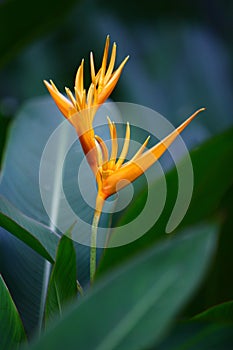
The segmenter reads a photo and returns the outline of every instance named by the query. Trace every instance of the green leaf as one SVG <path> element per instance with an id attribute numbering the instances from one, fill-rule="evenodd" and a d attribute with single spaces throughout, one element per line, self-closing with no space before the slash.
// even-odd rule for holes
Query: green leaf
<path id="1" fill-rule="evenodd" d="M 219 323 L 233 323 L 233 301 L 230 301 L 213 307 L 193 317 L 193 320 L 202 321 L 214 322 Z"/>
<path id="2" fill-rule="evenodd" d="M 96 192 L 95 180 L 89 168 L 80 171 L 83 183 L 76 183 L 80 165 L 88 167 L 74 128 L 62 116 L 52 99 L 48 96 L 43 98 L 32 99 L 23 106 L 11 128 L 3 166 L 2 180 L 0 186 L 0 193 L 6 198 L 17 208 L 29 217 L 41 222 L 53 230 L 57 227 L 64 232 L 77 219 L 77 231 L 84 233 L 79 226 L 82 222 L 87 223 L 86 230 L 91 231 L 90 227 L 94 212 Z M 89 248 L 83 245 L 75 244 L 78 251 L 77 257 L 79 265 L 79 279 L 87 282 L 89 254 Z M 102 223 L 105 228 L 111 215 L 102 215 Z M 97 119 L 101 122 L 103 118 L 100 113 Z M 80 191 L 86 189 L 85 195 Z M 108 135 L 107 127 L 104 136 Z"/>
<path id="3" fill-rule="evenodd" d="M 233 163 L 228 160 L 233 158 L 233 128 L 209 140 L 194 150 L 190 152 L 194 173 L 194 183 L 193 196 L 188 210 L 179 228 L 200 222 L 215 215 L 224 196 L 232 185 L 233 173 Z M 176 199 L 178 186 L 176 169 L 173 169 L 166 174 L 167 190 L 167 195 L 165 207 L 160 217 L 153 227 L 142 237 L 130 244 L 116 248 L 109 249 L 105 253 L 97 271 L 97 277 L 104 273 L 109 269 L 121 263 L 128 258 L 162 238 L 168 238 L 164 233 Z M 124 211 L 122 216 L 115 222 L 115 226 L 121 226 L 129 222 L 142 210 L 147 198 L 147 189 L 144 189 Z M 149 189 L 152 197 L 156 198 L 160 192 L 161 183 L 161 179 L 157 179 Z M 114 228 L 111 236 L 114 236 Z"/>
<path id="4" fill-rule="evenodd" d="M 6 197 L 12 204 L 26 215 L 51 227 L 60 230 L 64 227 L 64 232 L 77 219 L 77 228 L 82 221 L 91 224 L 94 210 L 91 206 L 95 206 L 96 188 L 95 178 L 89 169 L 75 130 L 71 125 L 61 114 L 50 96 L 31 100 L 23 106 L 11 128 L 4 160 L 2 177 L 0 187 L 0 193 Z M 107 226 L 109 216 L 103 214 L 102 218 L 103 226 Z M 100 113 L 96 120 L 100 123 L 107 118 Z M 108 135 L 107 127 L 103 136 Z M 83 167 L 79 175 L 80 165 Z M 77 183 L 77 173 L 79 178 Z"/>
<path id="5" fill-rule="evenodd" d="M 58 244 L 59 237 L 47 227 L 26 216 L 17 209 L 8 201 L 4 197 L 0 195 L 0 225 L 29 246 L 42 256 L 51 262 L 54 262 L 56 250 L 57 242 Z"/>
<path id="6" fill-rule="evenodd" d="M 8 141 L 3 162 L 2 175 L 0 187 L 0 193 L 6 197 L 14 206 L 28 216 L 36 220 L 44 223 L 50 227 L 50 223 L 41 199 L 39 183 L 39 176 L 40 162 L 43 151 L 47 141 L 54 130 L 63 120 L 59 112 L 53 104 L 53 101 L 48 98 L 42 98 L 34 99 L 25 103 L 19 112 L 14 121 L 11 125 L 8 137 Z"/>
<path id="7" fill-rule="evenodd" d="M 76 219 L 70 219 L 63 209 L 64 197 L 69 205 L 78 216 L 78 225 L 80 221 L 91 223 L 94 210 L 84 200 L 77 183 L 77 176 L 80 164 L 85 162 L 81 147 L 74 129 L 61 114 L 50 96 L 29 100 L 22 107 L 11 126 L 4 158 L 2 175 L 0 187 L 0 192 L 12 205 L 34 221 L 41 222 L 34 227 L 41 225 L 49 227 L 51 231 L 55 231 L 58 219 L 65 226 L 65 231 Z M 18 239 L 0 229 L 0 270 L 6 281 L 21 315 L 28 335 L 35 330 L 42 320 L 50 270 L 50 264 L 25 245 L 19 241 L 23 236 Z M 75 243 L 78 271 L 78 279 L 83 286 L 89 282 L 89 247 Z M 43 152 L 50 137 L 64 121 L 62 131 L 52 148 L 52 155 L 43 168 L 49 172 L 42 183 L 40 177 L 41 163 Z M 90 193 L 92 202 L 94 202 L 96 193 L 95 179 L 84 174 L 84 183 L 87 189 L 94 188 Z M 41 197 L 42 192 L 46 194 L 46 202 L 52 214 L 50 219 L 47 213 Z M 32 225 L 26 229 L 32 234 L 42 236 L 40 230 L 32 231 Z M 108 215 L 102 217 L 103 226 L 106 227 L 109 219 Z M 68 162 L 62 163 L 63 157 L 67 151 L 68 146 Z M 61 193 L 60 179 L 64 179 L 63 186 L 65 196 Z M 16 229 L 12 225 L 5 227 L 9 230 Z M 11 219 L 15 222 L 14 213 L 10 212 Z M 50 249 L 56 252 L 56 244 Z M 42 243 L 43 243 L 47 240 L 46 234 Z M 68 144 L 72 140 L 72 147 Z M 89 168 L 88 173 L 92 174 Z"/>
<path id="8" fill-rule="evenodd" d="M 0 276 L 0 334 L 0 348 L 5 350 L 18 348 L 20 343 L 26 341 L 26 335 L 19 315 L 15 305 L 12 299 L 9 291 L 1 275 Z"/>
<path id="9" fill-rule="evenodd" d="M 8 61 L 22 48 L 47 32 L 51 30 L 63 20 L 65 16 L 77 1 L 71 0 L 66 1 L 65 6 L 63 0 L 52 0 L 48 2 L 47 0 L 35 1 L 23 0 L 19 2 L 16 0 L 6 1 L 0 4 L 0 20 L 2 27 L 6 29 L 5 34 L 1 36 L 0 41 L 0 66 L 1 66 Z"/>
<path id="10" fill-rule="evenodd" d="M 46 291 L 47 289 L 47 283 L 50 271 L 50 263 L 42 257 L 20 240 L 0 227 L 0 271 L 11 293 L 12 297 L 21 316 L 27 335 L 31 336 L 32 333 L 36 332 L 41 325 L 43 316 Z"/>
<path id="11" fill-rule="evenodd" d="M 216 228 L 212 226 L 194 228 L 191 233 L 171 239 L 146 251 L 123 267 L 117 270 L 95 285 L 92 290 L 65 315 L 60 322 L 54 323 L 52 328 L 45 333 L 31 349 L 36 350 L 46 348 L 59 350 L 67 346 L 70 350 L 78 348 L 84 349 L 108 350 L 119 349 L 141 349 L 160 339 L 177 312 L 182 307 L 199 283 L 207 267 L 210 258 L 215 247 L 216 237 Z"/>
<path id="12" fill-rule="evenodd" d="M 191 159 L 193 164 L 194 174 L 194 186 L 193 197 L 188 212 L 183 221 L 183 225 L 187 225 L 195 223 L 208 217 L 213 217 L 216 213 L 223 198 L 233 183 L 233 163 L 228 161 L 233 158 L 233 127 L 207 141 L 202 145 L 191 152 Z M 219 180 L 221 177 L 221 183 Z"/>
<path id="13" fill-rule="evenodd" d="M 63 315 L 63 310 L 71 300 L 73 300 L 77 295 L 76 265 L 76 255 L 72 239 L 66 236 L 68 235 L 63 235 L 59 243 L 57 250 L 56 260 L 52 270 L 48 287 L 45 309 L 45 322 L 52 320 L 56 314 Z M 66 234 L 71 233 L 72 228 Z"/>
<path id="14" fill-rule="evenodd" d="M 1 170 L 1 163 L 4 149 L 7 135 L 7 132 L 11 119 L 8 115 L 7 117 L 2 115 L 0 111 L 0 168 Z"/>
<path id="15" fill-rule="evenodd" d="M 44 208 L 40 195 L 39 180 L 39 176 L 40 162 L 43 150 L 50 135 L 63 119 L 52 100 L 47 97 L 32 100 L 24 105 L 11 126 L 3 166 L 3 172 L 0 187 L 0 192 L 10 203 L 33 221 L 38 221 L 54 231 L 53 227 Z M 1 230 L 0 233 L 0 248 L 1 252 L 0 265 L 0 270 L 11 292 L 18 309 L 21 315 L 27 334 L 35 332 L 36 328 L 41 326 L 43 317 L 45 300 L 50 270 L 50 264 L 40 256 L 14 237 Z M 57 244 L 53 248 L 55 257 Z M 54 193 L 51 193 L 51 199 L 55 198 Z"/>
<path id="16" fill-rule="evenodd" d="M 161 344 L 155 346 L 150 348 L 149 350 L 214 350 L 212 349 L 221 350 L 228 350 L 232 348 L 233 337 L 231 325 L 215 324 L 209 324 L 205 322 L 193 322 L 189 322 L 178 324 L 162 342 Z"/>

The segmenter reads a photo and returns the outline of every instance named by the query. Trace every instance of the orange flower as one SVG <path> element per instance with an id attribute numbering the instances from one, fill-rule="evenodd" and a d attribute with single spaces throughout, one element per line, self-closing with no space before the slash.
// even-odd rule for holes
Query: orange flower
<path id="1" fill-rule="evenodd" d="M 114 123 L 108 118 L 111 141 L 111 154 L 109 158 L 107 146 L 99 136 L 94 136 L 99 146 L 97 149 L 98 157 L 98 170 L 96 174 L 96 179 L 98 186 L 98 193 L 96 203 L 96 211 L 101 212 L 104 201 L 110 196 L 126 186 L 129 182 L 131 183 L 140 176 L 160 158 L 177 137 L 196 116 L 198 114 L 206 108 L 200 108 L 177 128 L 161 141 L 153 147 L 144 152 L 146 146 L 149 140 L 149 136 L 144 143 L 131 160 L 125 163 L 124 162 L 128 151 L 130 139 L 130 127 L 128 123 L 127 124 L 124 144 L 119 158 L 117 160 L 118 145 L 116 128 Z"/>
<path id="2" fill-rule="evenodd" d="M 109 158 L 108 149 L 104 141 L 96 134 L 95 138 L 97 145 L 97 166 L 96 179 L 98 187 L 95 209 L 92 226 L 90 259 L 90 281 L 93 282 L 96 269 L 96 248 L 98 224 L 104 203 L 107 198 L 132 182 L 140 176 L 151 166 L 157 161 L 173 142 L 186 127 L 196 116 L 199 113 L 206 108 L 200 108 L 177 128 L 161 141 L 153 147 L 144 152 L 149 139 L 149 136 L 140 148 L 133 157 L 133 158 L 125 163 L 124 162 L 128 151 L 130 139 L 130 127 L 128 122 L 127 124 L 124 144 L 119 158 L 117 157 L 118 149 L 117 133 L 115 124 L 108 118 L 108 122 L 111 140 L 111 154 Z"/>
<path id="3" fill-rule="evenodd" d="M 113 44 L 111 55 L 108 67 L 107 66 L 109 48 L 110 40 L 107 35 L 101 67 L 97 73 L 95 73 L 95 69 L 94 60 L 92 52 L 90 54 L 91 83 L 87 92 L 84 87 L 84 58 L 79 67 L 76 75 L 74 91 L 75 91 L 75 97 L 69 88 L 65 88 L 68 98 L 61 94 L 51 79 L 50 83 L 45 80 L 44 82 L 52 97 L 62 113 L 70 122 L 75 128 L 79 137 L 84 152 L 87 156 L 88 161 L 93 171 L 95 172 L 97 168 L 96 159 L 96 147 L 93 127 L 92 125 L 95 114 L 100 105 L 104 103 L 110 95 L 118 81 L 124 66 L 130 56 L 125 58 L 118 68 L 113 72 L 116 58 L 116 43 Z"/>

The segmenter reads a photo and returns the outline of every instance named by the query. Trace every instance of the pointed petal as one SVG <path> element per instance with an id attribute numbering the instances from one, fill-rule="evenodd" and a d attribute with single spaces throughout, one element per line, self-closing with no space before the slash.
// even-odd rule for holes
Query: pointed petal
<path id="1" fill-rule="evenodd" d="M 54 101 L 59 109 L 66 118 L 69 119 L 69 118 L 72 114 L 76 113 L 76 110 L 71 102 L 64 96 L 60 93 L 56 87 L 54 88 L 55 85 L 53 83 L 53 85 L 44 80 L 44 83 L 51 95 Z"/>
<path id="2" fill-rule="evenodd" d="M 77 90 L 75 86 L 74 88 L 76 100 L 78 111 L 80 111 L 82 107 L 82 96 L 78 90 Z"/>
<path id="3" fill-rule="evenodd" d="M 86 90 L 85 89 L 83 90 L 82 91 L 81 105 L 81 109 L 84 109 L 82 110 L 86 109 Z"/>
<path id="4" fill-rule="evenodd" d="M 90 63 L 91 75 L 92 83 L 95 84 L 96 84 L 95 80 L 96 80 L 95 72 L 95 68 L 93 54 L 91 51 L 90 56 Z"/>
<path id="5" fill-rule="evenodd" d="M 144 153 L 139 159 L 143 161 L 145 161 L 148 153 L 152 153 L 156 160 L 160 158 L 162 155 L 174 141 L 179 135 L 189 124 L 199 113 L 205 110 L 205 108 L 200 108 L 202 109 L 197 110 L 177 128 L 161 141 L 151 149 Z M 150 165 L 146 167 L 148 168 Z"/>
<path id="6" fill-rule="evenodd" d="M 96 147 L 97 159 L 98 167 L 101 168 L 103 163 L 103 157 L 102 150 L 98 141 L 97 140 L 96 136 L 95 139 Z"/>
<path id="7" fill-rule="evenodd" d="M 150 138 L 150 136 L 147 137 L 147 138 L 139 149 L 136 153 L 132 158 L 130 161 L 131 162 L 135 161 L 143 152 L 147 145 Z"/>
<path id="8" fill-rule="evenodd" d="M 75 80 L 75 87 L 77 91 L 81 94 L 82 93 L 84 84 L 83 83 L 83 79 L 84 63 L 84 59 L 82 59 L 82 61 L 78 69 Z"/>
<path id="9" fill-rule="evenodd" d="M 124 66 L 129 58 L 129 56 L 128 55 L 118 68 L 112 75 L 111 79 L 109 81 L 103 89 L 99 94 L 98 99 L 98 104 L 102 104 L 109 96 L 113 90 L 117 83 L 119 79 Z"/>
<path id="10" fill-rule="evenodd" d="M 94 89 L 94 85 L 92 82 L 88 90 L 87 99 L 87 107 L 90 108 L 91 108 L 92 104 L 93 106 Z"/>
<path id="11" fill-rule="evenodd" d="M 111 121 L 109 117 L 107 117 L 108 121 L 109 128 L 111 141 L 111 154 L 109 162 L 109 169 L 111 169 L 114 167 L 116 158 L 117 156 L 118 147 L 117 134 L 116 128 L 115 124 Z"/>
<path id="12" fill-rule="evenodd" d="M 172 132 L 160 142 L 140 156 L 140 157 L 133 161 L 128 162 L 119 169 L 109 176 L 105 181 L 103 191 L 109 196 L 116 192 L 116 186 L 119 181 L 123 179 L 127 180 L 132 182 L 145 172 L 148 168 L 156 162 L 168 148 L 179 135 L 186 127 L 200 112 L 205 110 L 205 107 L 198 110 L 176 129 Z M 118 185 L 119 190 L 127 185 L 122 182 L 122 187 Z"/>
<path id="13" fill-rule="evenodd" d="M 125 139 L 121 154 L 120 155 L 118 160 L 116 164 L 115 170 L 117 170 L 123 163 L 125 159 L 128 152 L 130 139 L 130 126 L 128 122 L 127 121 L 126 132 Z"/>
<path id="14" fill-rule="evenodd" d="M 56 92 L 60 92 L 59 91 L 53 81 L 50 79 L 50 83 Z"/>
<path id="15" fill-rule="evenodd" d="M 75 109 L 77 108 L 76 100 L 75 99 L 72 93 L 69 88 L 65 87 L 65 92 L 66 90 L 67 95 L 72 103 Z"/>
<path id="16" fill-rule="evenodd" d="M 100 68 L 96 75 L 95 80 L 95 84 L 96 86 L 99 82 L 100 77 L 101 73 L 101 68 Z"/>
<path id="17" fill-rule="evenodd" d="M 105 47 L 102 61 L 101 69 L 101 73 L 99 82 L 99 86 L 100 90 L 102 89 L 104 77 L 106 70 L 107 60 L 108 56 L 109 46 L 110 41 L 109 34 L 106 39 Z"/>
<path id="18" fill-rule="evenodd" d="M 102 138 L 97 135 L 95 135 L 95 139 L 96 139 L 101 149 L 102 154 L 103 158 L 103 163 L 106 163 L 108 160 L 108 149 L 105 143 Z"/>
<path id="19" fill-rule="evenodd" d="M 116 56 L 116 43 L 114 43 L 113 46 L 110 60 L 108 68 L 104 78 L 104 85 L 106 85 L 106 84 L 110 78 L 114 68 Z"/>

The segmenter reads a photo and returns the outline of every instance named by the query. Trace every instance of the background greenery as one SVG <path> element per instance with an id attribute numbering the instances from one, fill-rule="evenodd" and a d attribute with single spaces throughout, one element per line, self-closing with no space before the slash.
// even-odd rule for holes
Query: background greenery
<path id="1" fill-rule="evenodd" d="M 57 278 L 61 306 L 74 296 L 74 268 L 64 264 L 71 282 L 68 289 L 63 290 L 64 282 L 59 270 L 62 246 L 75 259 L 71 244 L 61 240 L 57 251 L 58 236 L 53 234 L 39 196 L 38 169 L 41 153 L 48 137 L 62 118 L 50 99 L 42 81 L 52 78 L 63 92 L 65 85 L 72 88 L 75 74 L 82 58 L 86 58 L 85 69 L 88 77 L 88 60 L 90 49 L 95 53 L 96 63 L 100 63 L 105 38 L 108 33 L 118 45 L 117 64 L 129 53 L 130 59 L 111 98 L 115 101 L 133 102 L 155 109 L 177 125 L 196 109 L 203 106 L 208 109 L 182 134 L 190 150 L 194 168 L 195 182 L 193 198 L 187 214 L 176 232 L 189 228 L 194 249 L 193 253 L 201 254 L 201 247 L 211 246 L 212 250 L 201 261 L 204 266 L 197 268 L 196 256 L 191 254 L 190 247 L 169 257 L 179 244 L 171 239 L 171 246 L 162 247 L 165 258 L 160 258 L 160 246 L 167 238 L 163 230 L 175 199 L 177 178 L 175 170 L 169 171 L 166 177 L 169 196 L 162 216 L 148 234 L 130 245 L 108 250 L 101 260 L 97 276 L 97 287 L 91 291 L 88 297 L 66 315 L 62 322 L 39 343 L 34 345 L 36 349 L 43 349 L 45 343 L 57 349 L 56 339 L 61 342 L 74 321 L 81 330 L 74 329 L 72 334 L 82 341 L 83 350 L 89 346 L 82 337 L 84 326 L 91 322 L 100 331 L 93 334 L 93 342 L 98 342 L 101 332 L 101 322 L 92 315 L 103 312 L 106 300 L 111 300 L 104 315 L 103 327 L 116 324 L 128 305 L 136 305 L 151 287 L 151 270 L 158 281 L 158 290 L 168 296 L 165 300 L 158 298 L 158 304 L 151 304 L 152 314 L 146 314 L 144 321 L 150 332 L 137 324 L 131 333 L 125 335 L 126 349 L 136 349 L 140 344 L 149 348 L 174 349 L 172 344 L 189 349 L 208 348 L 230 349 L 232 320 L 232 303 L 217 311 L 218 317 L 214 316 L 215 323 L 212 327 L 204 315 L 204 323 L 175 323 L 175 319 L 186 320 L 214 305 L 232 300 L 233 292 L 232 277 L 233 273 L 232 248 L 233 244 L 232 223 L 233 164 L 232 95 L 232 3 L 228 1 L 178 1 L 128 1 L 108 2 L 104 0 L 30 1 L 5 0 L 0 2 L 0 150 L 2 177 L 0 188 L 1 199 L 0 206 L 0 272 L 4 278 L 0 280 L 0 299 L 0 310 L 6 304 L 12 318 L 0 313 L 0 334 L 3 348 L 11 348 L 26 337 L 16 307 L 21 317 L 27 336 L 34 337 L 43 318 L 43 302 L 46 306 L 45 325 L 60 307 L 54 295 L 54 286 Z M 170 285 L 164 286 L 159 274 L 176 265 L 179 282 L 181 271 L 185 277 L 182 292 L 176 287 L 174 293 L 175 299 L 171 299 Z M 88 249 L 75 244 L 78 280 L 84 285 L 88 286 Z M 115 218 L 115 223 L 123 223 L 131 218 L 146 198 L 145 188 L 123 215 Z M 47 260 L 54 264 L 50 280 L 48 296 L 45 303 L 44 279 L 48 266 Z M 215 238 L 211 240 L 208 235 L 218 230 L 218 241 L 214 254 Z M 89 219 L 93 214 L 87 207 L 82 214 Z M 132 341 L 132 336 L 135 332 L 139 335 L 135 345 Z M 114 348 L 125 348 L 119 339 Z M 189 266 L 190 270 L 177 269 L 182 264 Z M 87 316 L 81 326 L 77 318 Z M 119 303 L 123 293 L 126 303 Z M 156 180 L 153 187 L 154 192 L 159 184 Z M 194 277 L 191 284 L 189 278 L 191 271 Z M 162 265 L 156 270 L 157 260 Z M 144 262 L 137 261 L 142 254 Z M 183 295 L 183 301 L 179 301 L 178 295 Z M 124 283 L 124 277 L 128 282 L 128 289 Z M 145 321 L 153 320 L 152 326 Z M 116 269 L 114 276 L 108 277 Z M 208 226 L 199 226 L 204 222 Z M 161 327 L 156 326 L 159 320 Z M 165 333 L 167 338 L 162 340 Z"/>

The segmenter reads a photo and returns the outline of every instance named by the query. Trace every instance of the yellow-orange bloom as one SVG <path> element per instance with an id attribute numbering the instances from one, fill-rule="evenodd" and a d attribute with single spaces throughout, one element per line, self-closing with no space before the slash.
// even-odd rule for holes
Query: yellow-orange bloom
<path id="1" fill-rule="evenodd" d="M 91 83 L 87 92 L 84 86 L 84 58 L 82 61 L 77 71 L 74 88 L 75 96 L 69 88 L 65 88 L 68 98 L 61 94 L 51 79 L 49 83 L 46 79 L 44 82 L 52 97 L 62 113 L 70 122 L 75 128 L 79 137 L 82 147 L 91 167 L 93 171 L 96 171 L 96 163 L 95 150 L 96 146 L 95 142 L 93 126 L 92 125 L 95 114 L 99 106 L 104 103 L 111 93 L 119 80 L 123 68 L 129 57 L 126 57 L 119 67 L 114 71 L 116 56 L 116 43 L 113 43 L 112 50 L 108 66 L 107 65 L 110 40 L 107 35 L 101 67 L 96 74 L 95 70 L 94 59 L 91 51 L 90 56 Z"/>
<path id="2" fill-rule="evenodd" d="M 96 179 L 98 186 L 98 194 L 96 204 L 96 210 L 101 212 L 102 206 L 105 200 L 110 196 L 127 185 L 130 182 L 132 182 L 140 176 L 160 158 L 177 137 L 196 116 L 198 114 L 206 108 L 201 108 L 193 114 L 176 129 L 173 131 L 166 137 L 153 147 L 144 152 L 146 146 L 148 142 L 149 136 L 144 143 L 131 160 L 125 163 L 124 162 L 128 151 L 130 139 L 130 127 L 127 122 L 126 131 L 124 144 L 119 158 L 117 157 L 118 149 L 117 133 L 115 125 L 110 119 L 108 119 L 111 141 L 111 154 L 109 158 L 108 149 L 104 141 L 99 136 L 95 136 L 98 146 L 98 170 L 96 175 Z"/>

